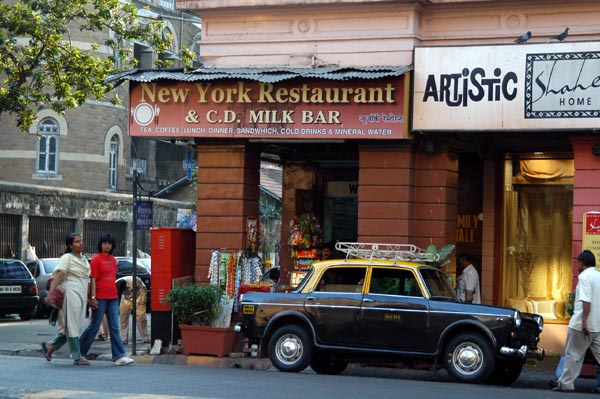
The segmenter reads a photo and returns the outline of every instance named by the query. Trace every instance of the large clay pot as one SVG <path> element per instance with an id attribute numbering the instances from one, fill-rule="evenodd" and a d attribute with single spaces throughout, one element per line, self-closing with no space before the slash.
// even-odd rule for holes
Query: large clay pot
<path id="1" fill-rule="evenodd" d="M 236 334 L 232 328 L 222 328 L 203 326 L 179 324 L 181 330 L 183 350 L 185 355 L 195 354 L 202 355 L 213 355 L 219 357 L 224 357 L 233 351 Z"/>

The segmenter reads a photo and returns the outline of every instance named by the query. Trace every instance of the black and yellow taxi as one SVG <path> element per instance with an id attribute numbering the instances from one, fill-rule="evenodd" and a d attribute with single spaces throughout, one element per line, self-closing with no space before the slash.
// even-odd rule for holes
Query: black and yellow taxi
<path id="1" fill-rule="evenodd" d="M 281 371 L 298 372 L 310 366 L 315 372 L 323 374 L 339 374 L 351 363 L 386 365 L 427 369 L 444 368 L 455 381 L 509 385 L 517 380 L 527 359 L 543 360 L 545 350 L 538 345 L 544 319 L 540 315 L 522 313 L 518 310 L 501 307 L 459 302 L 448 276 L 441 269 L 430 265 L 438 256 L 408 244 L 336 243 L 336 250 L 346 254 L 346 258 L 316 262 L 298 287 L 292 292 L 278 292 L 268 293 L 250 292 L 243 295 L 240 306 L 242 319 L 235 329 L 260 346 L 262 356 L 268 355 L 273 365 Z"/>

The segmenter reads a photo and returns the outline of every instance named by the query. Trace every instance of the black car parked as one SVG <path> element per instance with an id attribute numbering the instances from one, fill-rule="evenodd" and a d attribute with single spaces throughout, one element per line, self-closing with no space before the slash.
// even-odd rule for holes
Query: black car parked
<path id="1" fill-rule="evenodd" d="M 35 280 L 23 262 L 19 260 L 9 259 L 0 259 L 0 314 L 18 314 L 22 320 L 29 320 L 32 316 L 39 302 L 37 285 Z"/>
<path id="2" fill-rule="evenodd" d="M 544 319 L 539 315 L 522 313 L 515 309 L 459 302 L 446 274 L 438 268 L 426 264 L 439 259 L 412 245 L 394 244 L 336 243 L 336 250 L 347 253 L 347 258 L 316 262 L 296 290 L 288 293 L 245 293 L 241 300 L 242 321 L 235 327 L 254 343 L 260 344 L 260 356 L 267 354 L 274 366 L 281 371 L 298 372 L 309 366 L 319 374 L 340 374 L 350 362 L 422 369 L 444 368 L 455 380 L 465 382 L 510 385 L 518 378 L 527 359 L 543 360 L 545 350 L 538 345 Z"/>
<path id="3" fill-rule="evenodd" d="M 45 300 L 47 296 L 49 286 L 47 283 L 60 260 L 60 258 L 45 258 L 28 261 L 26 265 L 29 270 L 35 279 L 38 287 L 38 293 L 40 300 L 34 314 L 35 317 L 43 317 L 49 315 L 52 308 L 46 304 Z"/>

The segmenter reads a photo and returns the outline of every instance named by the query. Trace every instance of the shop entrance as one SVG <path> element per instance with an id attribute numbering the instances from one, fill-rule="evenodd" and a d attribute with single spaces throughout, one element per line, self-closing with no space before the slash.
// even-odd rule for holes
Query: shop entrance
<path id="1" fill-rule="evenodd" d="M 326 183 L 326 191 L 324 199 L 323 225 L 324 227 L 324 241 L 327 243 L 334 243 L 339 241 L 352 242 L 357 241 L 357 232 L 358 226 L 357 222 L 358 216 L 358 181 L 331 181 Z"/>
<path id="2" fill-rule="evenodd" d="M 356 241 L 358 225 L 358 152 L 356 144 L 351 142 L 320 142 L 292 143 L 280 142 L 263 147 L 262 158 L 275 159 L 281 166 L 282 173 L 281 202 L 281 242 L 278 260 L 281 267 L 282 281 L 289 280 L 292 286 L 298 283 L 313 262 L 328 257 L 329 250 L 336 241 Z"/>
<path id="3" fill-rule="evenodd" d="M 541 314 L 545 320 L 559 320 L 569 318 L 565 313 L 565 305 L 571 290 L 572 274 L 571 252 L 572 244 L 572 233 L 573 186 L 574 166 L 572 153 L 513 153 L 506 156 L 504 164 L 504 203 L 503 217 L 504 227 L 502 293 L 503 304 L 523 311 Z"/>

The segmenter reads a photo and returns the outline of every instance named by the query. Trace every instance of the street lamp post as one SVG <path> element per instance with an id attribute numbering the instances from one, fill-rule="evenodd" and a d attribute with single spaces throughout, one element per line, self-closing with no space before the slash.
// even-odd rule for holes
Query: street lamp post
<path id="1" fill-rule="evenodd" d="M 135 169 L 133 177 L 133 218 L 134 216 L 133 225 L 132 261 L 133 261 L 132 271 L 133 289 L 132 324 L 131 322 L 132 338 L 132 356 L 136 355 L 136 350 L 137 308 L 137 221 L 138 191 L 139 177 L 137 169 Z"/>

